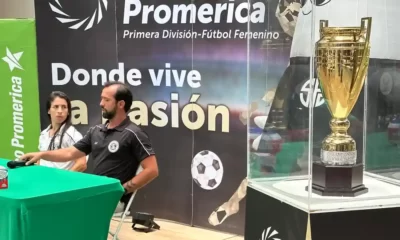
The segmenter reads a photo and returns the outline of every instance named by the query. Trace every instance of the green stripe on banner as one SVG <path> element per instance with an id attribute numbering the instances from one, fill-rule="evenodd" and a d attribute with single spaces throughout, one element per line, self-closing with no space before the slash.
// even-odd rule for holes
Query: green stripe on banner
<path id="1" fill-rule="evenodd" d="M 24 153 L 38 150 L 38 140 L 40 132 L 39 98 L 38 89 L 37 57 L 36 46 L 35 19 L 0 19 L 0 83 L 1 81 L 0 96 L 1 109 L 0 114 L 0 128 L 1 133 L 0 138 L 0 158 L 13 160 Z"/>

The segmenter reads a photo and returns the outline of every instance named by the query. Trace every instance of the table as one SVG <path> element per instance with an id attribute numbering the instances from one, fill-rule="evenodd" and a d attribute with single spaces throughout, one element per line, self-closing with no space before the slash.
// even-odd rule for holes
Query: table
<path id="1" fill-rule="evenodd" d="M 9 189 L 0 189 L 0 239 L 13 240 L 106 240 L 110 222 L 116 206 L 124 191 L 122 186 L 117 179 L 76 172 L 45 167 L 36 165 L 9 169 Z M 0 158 L 0 166 L 6 167 L 7 160 Z"/>

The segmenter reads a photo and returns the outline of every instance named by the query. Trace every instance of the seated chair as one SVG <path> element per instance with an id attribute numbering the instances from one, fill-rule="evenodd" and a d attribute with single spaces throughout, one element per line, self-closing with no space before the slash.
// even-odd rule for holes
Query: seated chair
<path id="1" fill-rule="evenodd" d="M 115 233 L 114 233 L 111 231 L 109 231 L 109 234 L 113 236 L 113 240 L 119 240 L 118 235 L 124 222 L 125 218 L 127 215 L 137 191 L 134 191 L 131 196 L 127 205 L 126 206 L 125 210 L 124 210 L 118 225 Z M 143 170 L 142 166 L 139 165 L 138 169 L 137 170 L 136 175 L 137 175 Z"/>

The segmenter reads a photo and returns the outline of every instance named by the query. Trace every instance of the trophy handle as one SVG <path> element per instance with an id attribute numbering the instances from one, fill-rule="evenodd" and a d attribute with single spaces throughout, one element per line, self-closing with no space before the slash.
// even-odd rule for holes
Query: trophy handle
<path id="1" fill-rule="evenodd" d="M 328 27 L 328 20 L 320 20 L 320 27 L 321 29 L 325 27 Z"/>
<path id="2" fill-rule="evenodd" d="M 364 37 L 365 41 L 365 47 L 364 49 L 362 63 L 364 63 L 363 65 L 368 65 L 369 60 L 370 44 L 370 40 L 371 28 L 372 18 L 371 17 L 361 18 L 361 31 L 360 35 L 361 35 Z M 359 68 L 361 69 L 363 66 Z M 368 66 L 364 66 L 366 67 Z"/>
<path id="3" fill-rule="evenodd" d="M 323 32 L 323 28 L 328 27 L 328 20 L 320 20 L 320 28 L 319 30 L 320 34 L 320 38 L 323 38 L 324 36 Z"/>
<path id="4" fill-rule="evenodd" d="M 356 78 L 354 82 L 352 83 L 364 83 L 363 79 L 366 77 L 368 67 L 369 63 L 370 47 L 370 40 L 371 26 L 372 18 L 370 17 L 365 17 L 367 18 L 362 18 L 361 23 L 361 31 L 360 36 L 363 36 L 365 40 L 365 47 L 363 51 L 363 55 L 357 72 L 355 76 Z"/>
<path id="5" fill-rule="evenodd" d="M 372 18 L 371 17 L 361 18 L 361 33 L 364 37 L 367 44 L 369 46 L 370 39 L 371 27 Z"/>

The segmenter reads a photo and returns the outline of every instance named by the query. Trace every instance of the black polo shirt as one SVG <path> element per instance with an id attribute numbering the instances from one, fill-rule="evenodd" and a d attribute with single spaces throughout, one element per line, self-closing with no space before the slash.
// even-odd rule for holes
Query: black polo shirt
<path id="1" fill-rule="evenodd" d="M 150 156 L 155 154 L 148 136 L 140 127 L 130 121 L 128 116 L 120 125 L 112 129 L 108 129 L 107 126 L 108 122 L 90 128 L 85 136 L 78 142 L 74 146 L 79 150 L 90 156 L 89 157 L 86 172 L 88 173 L 115 178 L 120 180 L 122 184 L 133 178 L 141 161 Z"/>

